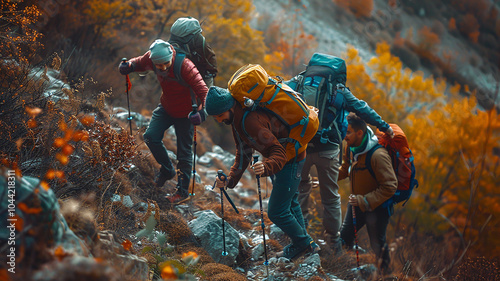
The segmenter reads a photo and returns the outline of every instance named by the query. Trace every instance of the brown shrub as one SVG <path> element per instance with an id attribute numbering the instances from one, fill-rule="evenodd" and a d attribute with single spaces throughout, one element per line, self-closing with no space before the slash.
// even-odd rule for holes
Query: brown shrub
<path id="1" fill-rule="evenodd" d="M 235 272 L 226 272 L 218 274 L 214 276 L 213 276 L 211 280 L 218 281 L 246 281 L 247 279 L 247 278 Z"/>
<path id="2" fill-rule="evenodd" d="M 192 236 L 192 233 L 186 222 L 180 214 L 173 212 L 162 212 L 160 215 L 160 220 L 158 225 L 158 229 L 166 233 L 168 236 L 169 241 L 177 245 L 183 243 L 190 241 Z"/>
<path id="3" fill-rule="evenodd" d="M 477 42 L 479 35 L 479 28 L 480 26 L 476 18 L 473 14 L 469 13 L 464 16 L 460 17 L 457 26 L 462 35 L 470 39 L 471 39 L 472 42 L 477 43 Z"/>
<path id="4" fill-rule="evenodd" d="M 500 280 L 500 269 L 499 264 L 497 260 L 490 260 L 483 257 L 477 257 L 473 258 L 468 258 L 459 266 L 458 273 L 454 280 L 457 281 L 469 281 L 496 280 Z"/>
<path id="5" fill-rule="evenodd" d="M 341 7 L 350 10 L 355 16 L 359 18 L 364 17 L 371 17 L 371 14 L 373 10 L 374 6 L 373 0 L 334 0 L 335 3 Z"/>
<path id="6" fill-rule="evenodd" d="M 206 280 L 212 280 L 211 276 L 212 277 L 219 274 L 224 273 L 232 272 L 233 270 L 232 268 L 226 265 L 217 263 L 207 263 L 201 267 L 201 271 L 205 272 L 205 276 Z"/>

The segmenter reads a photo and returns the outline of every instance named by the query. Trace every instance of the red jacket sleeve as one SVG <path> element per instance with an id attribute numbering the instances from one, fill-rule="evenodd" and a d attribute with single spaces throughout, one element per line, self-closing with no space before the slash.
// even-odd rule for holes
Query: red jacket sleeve
<path id="1" fill-rule="evenodd" d="M 130 59 L 129 61 L 133 64 L 134 68 L 134 72 L 140 72 L 151 71 L 154 69 L 154 65 L 151 59 L 150 58 L 150 51 L 149 51 L 144 54 L 144 55 Z"/>
<path id="2" fill-rule="evenodd" d="M 192 61 L 186 58 L 183 62 L 181 69 L 181 75 L 184 80 L 191 88 L 199 100 L 200 100 L 203 107 L 205 106 L 205 101 L 208 89 L 198 70 Z"/>

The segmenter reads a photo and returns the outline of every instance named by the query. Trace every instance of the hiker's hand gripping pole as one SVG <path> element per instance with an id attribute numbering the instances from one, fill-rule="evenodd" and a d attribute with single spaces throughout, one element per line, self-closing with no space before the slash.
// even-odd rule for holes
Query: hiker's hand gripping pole
<path id="1" fill-rule="evenodd" d="M 223 241 L 223 249 L 222 256 L 227 256 L 228 254 L 226 250 L 225 235 L 225 226 L 224 211 L 223 198 L 224 200 L 223 192 L 224 188 L 220 188 L 221 195 L 220 193 L 221 201 L 221 211 L 222 221 Z M 224 174 L 222 170 L 219 170 L 217 176 L 220 181 L 224 181 L 224 183 L 227 179 L 226 175 Z"/>
<path id="2" fill-rule="evenodd" d="M 239 214 L 239 212 L 233 201 L 230 198 L 225 189 L 227 184 L 226 183 L 228 179 L 228 177 L 224 174 L 222 170 L 218 170 L 218 174 L 213 186 L 212 189 L 215 189 L 215 187 L 218 187 L 224 195 L 235 211 L 235 212 Z M 219 174 L 223 176 L 219 178 Z M 218 183 L 219 181 L 219 185 Z"/>
<path id="3" fill-rule="evenodd" d="M 128 74 L 126 74 L 126 92 L 127 96 L 128 114 L 128 118 L 127 118 L 129 122 L 130 134 L 130 135 L 134 134 L 132 132 L 132 122 L 131 124 L 132 119 L 131 115 L 129 97 L 129 90 L 131 87 L 130 79 Z M 126 58 L 123 58 L 122 61 L 122 65 L 127 65 L 128 63 Z"/>
<path id="4" fill-rule="evenodd" d="M 260 181 L 260 175 L 264 172 L 263 170 L 264 168 L 259 165 L 258 167 L 253 169 L 256 173 L 256 177 L 258 189 L 259 200 L 260 208 L 261 220 L 261 224 L 263 235 L 263 242 L 264 246 L 265 260 L 264 264 L 266 265 L 266 274 L 269 275 L 268 272 L 268 264 L 269 266 L 267 251 L 265 233 L 265 227 L 263 213 L 263 209 L 261 192 Z M 255 167 L 255 165 L 258 161 L 258 155 L 254 155 L 253 158 L 253 166 L 251 167 Z"/>
<path id="5" fill-rule="evenodd" d="M 358 242 L 357 231 L 357 227 L 356 222 L 357 224 L 356 217 L 356 211 L 354 203 L 352 205 L 351 203 L 352 211 L 353 222 L 355 241 L 355 245 L 357 261 L 358 271 L 360 267 L 359 252 Z M 355 195 L 351 194 L 349 197 L 350 201 L 356 199 Z"/>

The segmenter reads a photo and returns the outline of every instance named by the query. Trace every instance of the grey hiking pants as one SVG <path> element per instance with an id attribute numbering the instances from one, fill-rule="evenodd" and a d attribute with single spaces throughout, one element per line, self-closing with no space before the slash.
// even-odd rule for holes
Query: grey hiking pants
<path id="1" fill-rule="evenodd" d="M 174 169 L 163 142 L 164 133 L 169 127 L 174 126 L 177 142 L 177 158 L 178 162 L 177 167 L 184 175 L 184 179 L 181 188 L 183 192 L 188 193 L 189 180 L 191 176 L 192 162 L 192 147 L 194 128 L 188 118 L 174 118 L 168 115 L 161 104 L 154 110 L 149 126 L 144 134 L 144 139 L 156 161 L 166 169 L 170 171 Z"/>
<path id="2" fill-rule="evenodd" d="M 339 160 L 339 149 L 334 150 L 324 151 L 309 153 L 308 151 L 305 161 L 301 177 L 302 179 L 299 185 L 299 195 L 298 199 L 301 207 L 304 218 L 307 219 L 308 211 L 309 199 L 312 187 L 311 178 L 309 174 L 312 166 L 316 166 L 318 176 L 321 200 L 324 209 L 323 226 L 332 239 L 338 239 L 342 220 L 340 196 L 338 192 L 339 187 L 337 183 L 340 165 Z"/>

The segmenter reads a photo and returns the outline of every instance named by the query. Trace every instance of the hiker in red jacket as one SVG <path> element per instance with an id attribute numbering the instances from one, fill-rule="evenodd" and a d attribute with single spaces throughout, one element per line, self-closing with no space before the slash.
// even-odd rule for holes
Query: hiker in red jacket
<path id="1" fill-rule="evenodd" d="M 192 61 L 186 58 L 182 62 L 180 73 L 184 82 L 176 80 L 173 68 L 176 58 L 176 53 L 173 47 L 167 42 L 157 38 L 150 47 L 148 52 L 125 63 L 120 64 L 119 69 L 120 73 L 124 75 L 134 72 L 154 71 L 161 86 L 162 93 L 158 107 L 154 110 L 149 126 L 144 134 L 144 140 L 154 157 L 161 167 L 155 181 L 157 187 L 162 187 L 166 181 L 171 179 L 175 176 L 176 172 L 164 146 L 162 140 L 165 132 L 169 127 L 174 126 L 177 139 L 177 168 L 180 172 L 178 176 L 177 191 L 168 197 L 170 203 L 178 203 L 188 199 L 188 189 L 191 175 L 192 157 L 193 124 L 197 126 L 204 117 L 200 113 L 205 104 L 205 100 L 208 89 L 199 72 Z M 197 115 L 191 115 L 193 102 L 199 105 Z"/>

